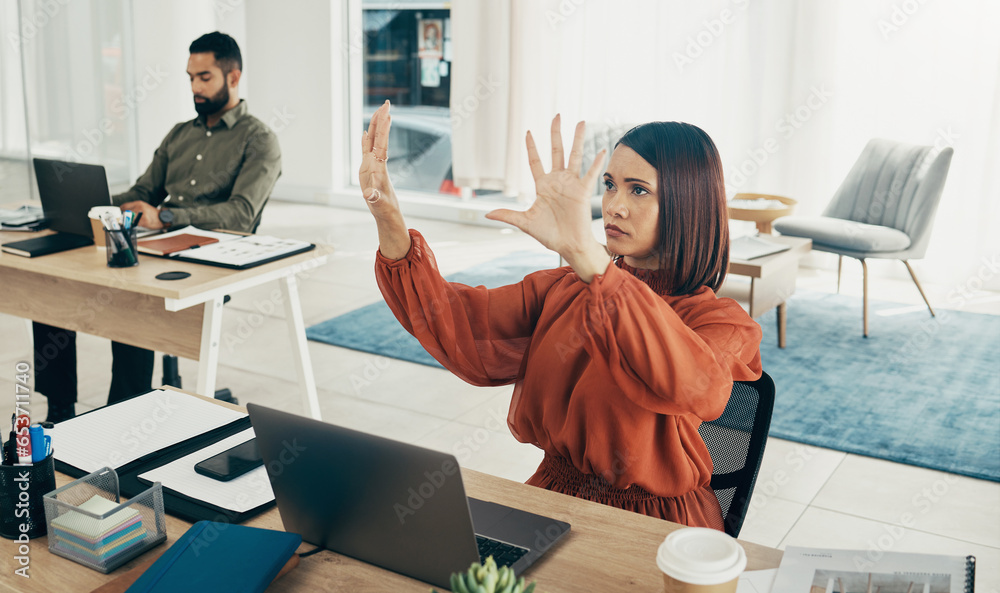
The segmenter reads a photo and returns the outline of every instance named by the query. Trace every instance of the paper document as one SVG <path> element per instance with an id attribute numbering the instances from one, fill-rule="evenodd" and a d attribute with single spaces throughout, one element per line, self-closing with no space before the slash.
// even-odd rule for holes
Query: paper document
<path id="1" fill-rule="evenodd" d="M 221 481 L 196 473 L 193 465 L 255 437 L 252 427 L 248 429 L 172 462 L 138 475 L 139 479 L 150 483 L 159 481 L 164 487 L 198 500 L 235 512 L 245 512 L 275 500 L 264 465 L 229 481 Z"/>
<path id="2" fill-rule="evenodd" d="M 144 456 L 245 417 L 246 414 L 177 391 L 155 390 L 149 393 L 81 415 L 57 424 L 51 430 L 52 442 L 55 459 L 88 473 L 106 466 L 116 469 Z"/>
<path id="3" fill-rule="evenodd" d="M 307 242 L 290 239 L 282 239 L 268 236 L 255 235 L 241 237 L 236 241 L 222 242 L 205 246 L 200 248 L 176 253 L 170 256 L 183 256 L 185 260 L 235 266 L 242 266 L 263 260 L 287 255 L 309 246 Z"/>
<path id="4" fill-rule="evenodd" d="M 877 591 L 924 593 L 971 593 L 975 574 L 975 558 L 971 556 L 885 552 L 878 550 L 852 550 L 790 547 L 785 550 L 771 590 L 776 593 L 849 592 Z"/>

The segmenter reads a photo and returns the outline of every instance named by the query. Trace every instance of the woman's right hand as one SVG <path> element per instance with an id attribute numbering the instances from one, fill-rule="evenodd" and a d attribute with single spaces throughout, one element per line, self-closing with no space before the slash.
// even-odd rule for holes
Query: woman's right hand
<path id="1" fill-rule="evenodd" d="M 388 156 L 387 151 L 389 133 L 391 125 L 390 104 L 388 100 L 372 115 L 368 130 L 362 133 L 362 162 L 359 172 L 359 180 L 363 195 L 369 209 L 375 218 L 379 236 L 379 249 L 383 256 L 397 260 L 406 256 L 410 248 L 410 237 L 388 174 L 386 165 Z"/>

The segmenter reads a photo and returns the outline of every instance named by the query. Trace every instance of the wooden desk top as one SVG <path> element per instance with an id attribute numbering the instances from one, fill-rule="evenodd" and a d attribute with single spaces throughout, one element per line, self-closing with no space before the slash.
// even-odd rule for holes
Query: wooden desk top
<path id="1" fill-rule="evenodd" d="M 91 246 L 29 259 L 0 251 L 0 269 L 9 268 L 143 294 L 170 299 L 185 299 L 247 279 L 298 266 L 307 269 L 332 252 L 333 247 L 320 244 L 310 251 L 245 270 L 235 270 L 207 265 L 184 262 L 140 254 L 140 264 L 130 268 L 108 268 L 105 250 Z M 0 243 L 4 243 L 35 238 L 51 232 L 24 233 L 23 232 L 0 232 Z M 154 276 L 167 271 L 186 271 L 192 275 L 188 278 L 171 281 L 157 280 Z"/>
<path id="2" fill-rule="evenodd" d="M 520 508 L 568 522 L 572 525 L 572 531 L 525 574 L 527 578 L 538 582 L 537 590 L 547 593 L 591 591 L 661 591 L 662 577 L 655 563 L 656 550 L 666 535 L 682 526 L 677 524 L 621 510 L 463 468 L 462 475 L 469 496 Z M 89 591 L 162 553 L 188 529 L 190 523 L 166 515 L 168 541 L 108 575 L 102 574 L 49 552 L 46 537 L 30 541 L 30 580 L 14 575 L 16 542 L 0 539 L 0 592 L 27 593 Z M 324 551 L 302 559 L 298 567 L 268 588 L 269 592 L 302 591 L 402 592 L 427 593 L 430 585 L 333 552 Z M 778 567 L 782 554 L 780 550 L 741 541 L 748 555 L 748 570 Z M 247 521 L 250 526 L 282 530 L 282 524 L 276 508 Z M 57 487 L 72 480 L 68 477 L 57 473 Z M 300 552 L 312 549 L 312 544 L 303 543 Z"/>

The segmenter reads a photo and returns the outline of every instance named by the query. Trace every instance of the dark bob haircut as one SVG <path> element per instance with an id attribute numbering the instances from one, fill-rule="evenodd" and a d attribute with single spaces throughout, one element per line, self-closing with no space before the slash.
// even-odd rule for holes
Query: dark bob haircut
<path id="1" fill-rule="evenodd" d="M 189 53 L 213 53 L 217 64 L 225 76 L 234 69 L 242 71 L 242 60 L 240 48 L 235 40 L 229 35 L 217 31 L 203 35 L 190 44 Z"/>
<path id="2" fill-rule="evenodd" d="M 615 144 L 627 146 L 656 169 L 660 210 L 658 249 L 661 270 L 669 270 L 667 286 L 670 295 L 688 295 L 704 285 L 717 292 L 725 278 L 729 261 L 729 241 L 728 216 L 721 159 L 714 143 L 704 131 L 693 125 L 677 122 L 653 122 L 633 127 Z"/>

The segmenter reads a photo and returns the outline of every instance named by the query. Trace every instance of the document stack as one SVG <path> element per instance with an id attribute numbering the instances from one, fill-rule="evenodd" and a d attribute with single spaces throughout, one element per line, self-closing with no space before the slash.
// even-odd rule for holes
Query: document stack
<path id="1" fill-rule="evenodd" d="M 48 535 L 49 551 L 104 573 L 108 573 L 166 539 L 162 486 L 158 483 L 127 501 L 122 502 L 119 492 L 117 473 L 106 467 L 44 495 Z"/>
<path id="2" fill-rule="evenodd" d="M 146 533 L 140 513 L 130 508 L 124 508 L 102 519 L 95 519 L 76 511 L 70 511 L 56 518 L 52 522 L 50 537 L 54 539 L 52 545 L 60 551 L 93 564 L 103 565 L 119 554 L 126 554 L 132 549 L 143 545 Z M 115 509 L 119 505 L 97 494 L 76 508 L 101 516 Z"/>

